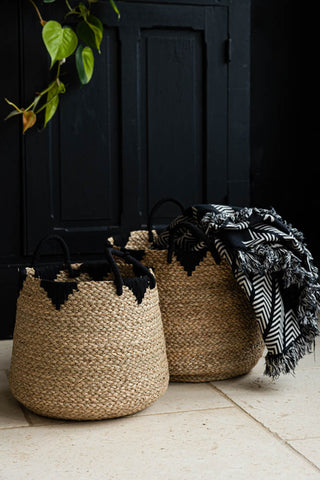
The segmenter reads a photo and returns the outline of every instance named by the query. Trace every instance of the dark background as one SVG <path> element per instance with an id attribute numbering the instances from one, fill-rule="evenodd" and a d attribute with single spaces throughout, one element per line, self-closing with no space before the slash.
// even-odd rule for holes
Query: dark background
<path id="1" fill-rule="evenodd" d="M 250 205 L 267 208 L 274 207 L 280 215 L 304 233 L 306 241 L 315 258 L 315 263 L 319 266 L 320 248 L 317 239 L 317 217 L 319 210 L 318 181 L 320 170 L 316 156 L 318 89 L 315 71 L 317 38 L 316 15 L 307 18 L 307 9 L 299 6 L 297 1 L 279 0 L 251 0 L 251 95 L 250 118 Z M 8 285 L 12 285 L 11 299 L 15 292 L 16 272 L 8 267 L 11 262 L 15 264 L 24 259 L 21 244 L 24 211 L 21 196 L 25 188 L 19 161 L 22 140 L 19 121 L 11 120 L 0 131 L 1 143 L 0 147 L 1 155 L 0 196 L 2 228 L 1 243 L 1 270 L 6 272 L 0 276 L 1 337 L 11 337 L 15 310 L 15 303 L 8 299 Z M 19 87 L 18 72 L 22 59 L 5 56 L 12 65 L 2 64 L 2 95 L 13 99 Z M 19 40 L 14 30 L 1 39 L 3 52 L 19 50 Z M 16 22 L 17 11 L 12 6 L 3 9 L 9 14 L 1 18 L 7 24 Z M 33 148 L 41 148 L 41 136 L 34 135 Z M 1 119 L 9 112 L 3 101 L 0 107 Z M 6 68 L 11 72 L 10 78 L 5 76 Z M 32 68 L 43 68 L 35 64 Z M 10 137 L 5 136 L 10 129 Z M 26 92 L 20 92 L 21 97 Z"/>
<path id="2" fill-rule="evenodd" d="M 272 206 L 288 221 L 303 232 L 307 243 L 319 267 L 320 246 L 317 238 L 319 230 L 317 223 L 320 204 L 318 189 L 320 167 L 317 155 L 317 113 L 319 101 L 317 78 L 312 71 L 312 66 L 316 58 L 316 51 L 318 43 L 316 17 L 308 12 L 296 1 L 291 2 L 284 0 L 252 0 L 251 64 L 251 204 L 258 206 Z"/>

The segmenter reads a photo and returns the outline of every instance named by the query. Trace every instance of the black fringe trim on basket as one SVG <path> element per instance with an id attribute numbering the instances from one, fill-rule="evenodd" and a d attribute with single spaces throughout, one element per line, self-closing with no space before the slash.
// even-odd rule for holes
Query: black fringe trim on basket
<path id="1" fill-rule="evenodd" d="M 68 298 L 73 292 L 74 290 L 78 290 L 77 282 L 54 282 L 50 280 L 41 280 L 40 286 L 46 291 L 48 296 L 51 300 L 53 305 L 55 306 L 57 310 L 60 310 L 61 305 L 63 305 Z"/>
<path id="2" fill-rule="evenodd" d="M 146 291 L 149 286 L 149 280 L 147 276 L 146 275 L 139 278 L 133 277 L 135 278 L 124 278 L 123 281 L 125 286 L 126 286 L 132 291 L 136 298 L 139 305 L 141 303 L 144 297 Z"/>
<path id="3" fill-rule="evenodd" d="M 81 273 L 87 273 L 90 277 L 92 279 L 95 281 L 101 281 L 105 279 L 111 271 L 110 265 L 105 261 L 97 261 L 95 262 L 90 262 L 84 263 L 79 267 L 78 271 Z"/>
<path id="4" fill-rule="evenodd" d="M 128 231 L 123 231 L 119 233 L 112 235 L 114 245 L 118 246 L 119 247 L 125 247 L 128 242 L 130 235 L 130 230 L 126 230 Z"/>
<path id="5" fill-rule="evenodd" d="M 192 274 L 196 268 L 200 264 L 207 254 L 208 249 L 203 249 L 196 251 L 197 250 L 191 251 L 185 251 L 181 249 L 175 248 L 174 252 L 178 261 L 184 269 L 188 274 L 188 276 L 192 276 Z"/>
<path id="6" fill-rule="evenodd" d="M 63 264 L 46 264 L 37 266 L 34 267 L 35 273 L 35 277 L 38 278 L 48 280 L 52 280 L 56 279 L 57 275 L 65 268 Z"/>
<path id="7" fill-rule="evenodd" d="M 136 250 L 124 248 L 125 252 L 129 253 L 129 255 L 130 255 L 136 259 L 140 261 L 142 261 L 145 255 L 145 250 L 141 249 L 142 250 Z"/>

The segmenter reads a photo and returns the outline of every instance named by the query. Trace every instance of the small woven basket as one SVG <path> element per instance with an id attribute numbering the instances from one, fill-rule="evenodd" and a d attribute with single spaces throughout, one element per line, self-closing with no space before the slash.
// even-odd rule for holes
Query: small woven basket
<path id="1" fill-rule="evenodd" d="M 107 249 L 108 262 L 72 265 L 66 261 L 67 267 L 42 267 L 26 268 L 26 276 L 17 304 L 17 310 L 10 375 L 10 387 L 14 397 L 29 409 L 38 414 L 51 417 L 78 420 L 92 420 L 122 416 L 134 413 L 150 405 L 166 391 L 168 383 L 168 366 L 157 289 L 153 274 L 135 259 L 116 250 Z M 121 258 L 115 262 L 114 256 Z"/>
<path id="2" fill-rule="evenodd" d="M 230 266 L 223 260 L 218 266 L 208 248 L 199 264 L 192 271 L 187 267 L 188 262 L 183 266 L 178 258 L 179 254 L 152 248 L 152 242 L 157 234 L 155 230 L 141 230 L 131 232 L 125 247 L 132 255 L 136 254 L 144 265 L 150 265 L 154 271 L 157 280 L 171 381 L 192 382 L 201 382 L 226 379 L 249 372 L 256 365 L 264 350 L 264 343 L 251 305 L 234 277 Z M 110 242 L 117 240 L 110 238 Z M 188 253 L 184 252 L 186 258 Z"/>

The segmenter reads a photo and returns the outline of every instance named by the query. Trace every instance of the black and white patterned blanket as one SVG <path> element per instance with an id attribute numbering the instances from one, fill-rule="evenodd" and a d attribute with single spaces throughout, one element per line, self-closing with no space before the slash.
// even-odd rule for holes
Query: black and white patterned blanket
<path id="1" fill-rule="evenodd" d="M 320 286 L 318 282 L 318 269 L 314 266 L 312 256 L 305 244 L 302 233 L 283 220 L 273 209 L 243 208 L 218 205 L 194 205 L 173 221 L 167 229 L 160 234 L 156 243 L 156 248 L 168 248 L 169 231 L 172 227 L 184 221 L 192 222 L 202 229 L 219 254 L 220 258 L 224 258 L 231 266 L 234 276 L 246 294 L 252 305 L 264 339 L 267 349 L 265 374 L 276 378 L 282 373 L 294 372 L 298 360 L 313 349 L 315 337 L 319 334 L 317 319 L 320 296 Z M 182 230 L 176 241 L 180 249 L 185 245 L 190 251 L 190 244 L 195 251 L 205 248 L 205 244 L 193 237 L 192 233 Z"/>

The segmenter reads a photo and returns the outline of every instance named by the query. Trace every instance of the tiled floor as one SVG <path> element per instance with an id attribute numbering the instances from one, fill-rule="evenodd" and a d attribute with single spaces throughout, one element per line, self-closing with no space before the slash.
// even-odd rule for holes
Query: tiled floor
<path id="1" fill-rule="evenodd" d="M 171 384 L 166 394 L 149 408 L 133 416 L 119 419 L 91 422 L 68 422 L 46 419 L 23 409 L 12 397 L 8 389 L 7 375 L 10 363 L 12 341 L 1 341 L 0 346 L 0 480 L 206 480 L 243 479 L 268 480 L 273 478 L 295 480 L 320 479 L 320 359 L 320 343 L 317 347 L 318 356 L 311 354 L 301 361 L 295 376 L 283 376 L 276 383 L 263 376 L 264 359 L 260 361 L 250 374 L 226 381 L 203 384 Z"/>

